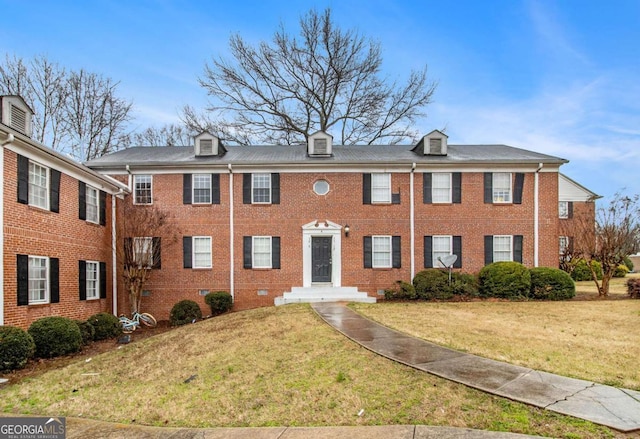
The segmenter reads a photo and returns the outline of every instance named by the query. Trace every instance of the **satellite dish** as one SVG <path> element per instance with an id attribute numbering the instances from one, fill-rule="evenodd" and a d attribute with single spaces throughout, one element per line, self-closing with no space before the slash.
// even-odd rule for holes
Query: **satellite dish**
<path id="1" fill-rule="evenodd" d="M 437 258 L 440 263 L 446 268 L 451 268 L 453 265 L 457 260 L 457 255 L 455 254 L 451 254 L 441 257 Z"/>

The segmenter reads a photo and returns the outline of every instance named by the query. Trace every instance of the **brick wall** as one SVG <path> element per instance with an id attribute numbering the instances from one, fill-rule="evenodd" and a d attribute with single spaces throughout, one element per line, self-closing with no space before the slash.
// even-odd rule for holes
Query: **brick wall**
<path id="1" fill-rule="evenodd" d="M 102 261 L 107 263 L 107 291 L 110 298 L 111 284 L 111 199 L 107 194 L 106 207 L 106 227 L 78 219 L 78 181 L 62 171 L 60 186 L 60 212 L 56 213 L 23 204 L 17 203 L 17 154 L 9 150 L 4 151 L 4 256 L 4 324 L 26 328 L 35 320 L 41 317 L 57 315 L 78 319 L 85 319 L 94 313 L 110 310 L 110 299 L 103 299 L 84 301 L 79 301 L 78 260 Z M 24 306 L 17 306 L 17 254 L 58 258 L 60 263 L 60 303 Z"/>

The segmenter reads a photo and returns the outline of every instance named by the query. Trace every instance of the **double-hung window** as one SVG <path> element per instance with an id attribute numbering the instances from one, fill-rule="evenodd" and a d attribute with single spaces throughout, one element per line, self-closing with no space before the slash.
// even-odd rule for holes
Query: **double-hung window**
<path id="1" fill-rule="evenodd" d="M 259 204 L 266 204 L 271 203 L 271 174 L 267 173 L 253 173 L 252 176 L 252 203 Z"/>
<path id="2" fill-rule="evenodd" d="M 272 236 L 253 236 L 252 249 L 252 254 L 253 268 L 272 268 L 272 242 L 271 244 Z"/>
<path id="3" fill-rule="evenodd" d="M 392 236 L 372 236 L 372 268 L 388 268 L 392 267 Z"/>
<path id="4" fill-rule="evenodd" d="M 508 235 L 504 235 L 500 236 L 493 236 L 493 262 L 506 261 L 513 261 L 512 242 L 512 236 Z"/>
<path id="5" fill-rule="evenodd" d="M 193 204 L 211 204 L 211 174 L 193 174 Z"/>
<path id="6" fill-rule="evenodd" d="M 86 186 L 86 191 L 85 195 L 86 199 L 86 220 L 95 223 L 99 223 L 100 220 L 99 215 L 99 192 L 97 189 L 90 186 Z"/>
<path id="7" fill-rule="evenodd" d="M 570 218 L 570 205 L 568 201 L 559 201 L 558 207 L 559 211 L 559 218 L 562 219 L 566 219 Z"/>
<path id="8" fill-rule="evenodd" d="M 511 203 L 512 199 L 511 173 L 493 173 L 493 203 Z"/>
<path id="9" fill-rule="evenodd" d="M 86 263 L 86 300 L 94 299 L 98 299 L 100 296 L 100 281 L 99 274 L 100 276 L 99 264 L 98 262 L 88 261 Z"/>
<path id="10" fill-rule="evenodd" d="M 559 239 L 559 254 L 561 255 L 565 255 L 569 252 L 570 248 L 570 238 L 567 236 L 560 236 Z"/>
<path id="11" fill-rule="evenodd" d="M 132 242 L 133 248 L 132 247 L 133 257 L 133 264 L 138 267 L 145 268 L 152 268 L 154 259 L 153 244 L 153 237 L 134 237 Z"/>
<path id="12" fill-rule="evenodd" d="M 212 248 L 211 237 L 205 236 L 197 236 L 193 238 L 193 268 L 212 268 Z"/>
<path id="13" fill-rule="evenodd" d="M 45 209 L 49 209 L 49 169 L 34 162 L 30 161 L 29 164 L 29 204 L 35 206 Z"/>
<path id="14" fill-rule="evenodd" d="M 440 262 L 443 257 L 453 254 L 452 245 L 452 236 L 432 236 L 432 267 L 443 268 L 449 268 Z"/>
<path id="15" fill-rule="evenodd" d="M 451 173 L 432 173 L 432 203 L 452 203 L 452 196 Z"/>
<path id="16" fill-rule="evenodd" d="M 49 279 L 49 258 L 34 256 L 28 256 L 28 290 L 29 304 L 49 303 Z"/>
<path id="17" fill-rule="evenodd" d="M 371 203 L 391 203 L 391 174 L 387 173 L 371 173 Z"/>
<path id="18" fill-rule="evenodd" d="M 134 203 L 139 205 L 152 204 L 152 175 L 134 175 Z"/>
<path id="19" fill-rule="evenodd" d="M 280 236 L 243 236 L 243 265 L 245 269 L 280 269 L 281 241 Z"/>

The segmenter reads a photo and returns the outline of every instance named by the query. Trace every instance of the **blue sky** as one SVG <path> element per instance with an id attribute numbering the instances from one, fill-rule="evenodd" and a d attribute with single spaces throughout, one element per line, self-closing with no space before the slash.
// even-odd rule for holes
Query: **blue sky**
<path id="1" fill-rule="evenodd" d="M 447 130 L 450 143 L 502 143 L 569 159 L 570 163 L 561 167 L 564 173 L 605 198 L 625 188 L 628 194 L 640 193 L 640 0 L 552 0 L 364 1 L 192 1 L 188 0 L 30 1 L 0 0 L 3 19 L 0 29 L 0 55 L 13 54 L 28 59 L 40 53 L 68 68 L 84 68 L 119 81 L 120 96 L 133 101 L 136 123 L 140 128 L 178 121 L 178 110 L 185 104 L 204 109 L 208 97 L 196 81 L 210 57 L 227 56 L 228 38 L 236 32 L 251 43 L 269 39 L 281 23 L 294 32 L 300 16 L 311 8 L 321 10 L 331 6 L 336 22 L 382 43 L 385 73 L 389 79 L 403 81 L 411 70 L 428 65 L 429 76 L 440 83 L 426 117 L 415 127 L 425 134 L 435 128 Z"/>

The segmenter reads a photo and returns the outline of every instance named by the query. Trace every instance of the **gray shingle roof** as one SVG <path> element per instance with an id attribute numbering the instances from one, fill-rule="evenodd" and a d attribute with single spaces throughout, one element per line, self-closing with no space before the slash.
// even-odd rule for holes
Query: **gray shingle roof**
<path id="1" fill-rule="evenodd" d="M 559 164 L 567 163 L 565 159 L 505 145 L 450 145 L 446 156 L 426 156 L 413 153 L 411 145 L 333 146 L 333 156 L 325 158 L 307 156 L 306 145 L 292 146 L 225 146 L 227 153 L 221 157 L 216 156 L 196 157 L 193 147 L 133 147 L 109 154 L 86 163 L 90 167 L 96 169 L 125 167 L 125 165 L 136 166 L 193 166 L 204 165 L 211 166 L 220 165 L 225 167 L 229 164 L 238 165 L 293 165 L 298 164 L 367 165 L 426 163 L 443 164 L 528 164 L 532 163 Z"/>

